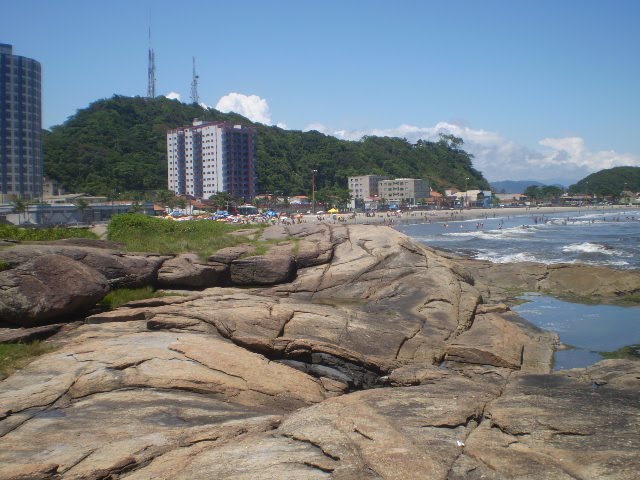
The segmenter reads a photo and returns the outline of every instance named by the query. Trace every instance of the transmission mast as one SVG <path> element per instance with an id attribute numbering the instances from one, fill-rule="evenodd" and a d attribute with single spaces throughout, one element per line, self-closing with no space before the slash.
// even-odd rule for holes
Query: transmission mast
<path id="1" fill-rule="evenodd" d="M 191 97 L 192 103 L 199 104 L 198 85 L 198 81 L 199 77 L 196 73 L 196 66 L 195 57 L 193 57 L 193 71 L 191 87 Z"/>
<path id="2" fill-rule="evenodd" d="M 148 83 L 147 98 L 155 98 L 155 57 L 154 52 L 151 46 L 151 29 L 149 26 L 149 40 L 148 63 Z"/>

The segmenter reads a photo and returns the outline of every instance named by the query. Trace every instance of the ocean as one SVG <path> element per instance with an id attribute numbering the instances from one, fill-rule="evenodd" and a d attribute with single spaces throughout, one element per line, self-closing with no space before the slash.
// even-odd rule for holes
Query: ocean
<path id="1" fill-rule="evenodd" d="M 543 214 L 536 210 L 525 210 L 521 214 L 502 216 L 498 208 L 485 218 L 462 221 L 400 225 L 397 229 L 426 245 L 471 257 L 498 263 L 530 261 L 549 264 L 556 263 L 576 263 L 606 266 L 616 269 L 640 269 L 640 210 L 587 210 L 548 214 Z M 562 342 L 570 348 L 557 351 L 554 357 L 554 370 L 589 366 L 605 357 L 608 353 L 627 347 L 640 357 L 640 307 L 577 304 L 535 294 L 523 296 L 524 303 L 513 309 L 538 327 L 558 333 Z"/>
<path id="2" fill-rule="evenodd" d="M 548 214 L 537 213 L 537 210 L 528 210 L 516 215 L 502 216 L 498 208 L 485 218 L 461 221 L 399 225 L 398 230 L 429 246 L 465 255 L 474 258 L 500 263 L 529 261 L 549 264 L 554 263 L 579 263 L 625 269 L 640 269 L 640 210 L 618 210 L 578 211 Z"/>

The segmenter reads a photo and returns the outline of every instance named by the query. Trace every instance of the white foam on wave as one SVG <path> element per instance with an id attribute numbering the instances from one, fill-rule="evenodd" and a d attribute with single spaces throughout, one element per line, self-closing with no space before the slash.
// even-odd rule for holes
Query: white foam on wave
<path id="1" fill-rule="evenodd" d="M 490 240 L 516 240 L 525 236 L 532 235 L 536 232 L 532 227 L 524 226 L 514 227 L 502 229 L 480 230 L 482 229 L 460 232 L 451 232 L 443 234 L 444 236 L 461 237 L 467 237 Z"/>
<path id="2" fill-rule="evenodd" d="M 620 256 L 626 256 L 625 252 L 621 252 L 614 249 L 605 245 L 589 242 L 582 243 L 577 243 L 568 245 L 562 248 L 562 251 L 566 253 L 595 253 L 613 256 L 613 255 Z"/>
<path id="3" fill-rule="evenodd" d="M 489 251 L 476 254 L 474 258 L 481 260 L 486 260 L 495 263 L 512 263 L 533 262 L 544 263 L 537 259 L 533 255 L 526 253 L 521 253 L 501 254 L 497 252 L 493 252 Z"/>

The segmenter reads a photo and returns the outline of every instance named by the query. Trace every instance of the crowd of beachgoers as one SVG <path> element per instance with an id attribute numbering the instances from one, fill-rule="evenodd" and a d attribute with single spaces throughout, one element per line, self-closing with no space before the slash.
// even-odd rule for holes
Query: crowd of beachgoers
<path id="1" fill-rule="evenodd" d="M 531 214 L 541 217 L 556 213 L 575 211 L 614 211 L 622 209 L 631 210 L 640 210 L 640 206 L 618 205 L 593 206 L 576 207 L 513 207 L 485 209 L 481 208 L 446 210 L 398 210 L 379 212 L 341 212 L 336 210 L 327 212 L 322 211 L 315 214 L 278 212 L 273 210 L 251 215 L 233 215 L 226 211 L 221 211 L 214 213 L 204 213 L 196 215 L 176 214 L 169 214 L 165 218 L 177 221 L 200 220 L 210 220 L 236 224 L 275 224 L 290 225 L 304 223 L 322 223 L 376 224 L 392 226 L 402 223 L 425 223 L 462 221 L 472 219 L 481 219 L 505 217 Z"/>

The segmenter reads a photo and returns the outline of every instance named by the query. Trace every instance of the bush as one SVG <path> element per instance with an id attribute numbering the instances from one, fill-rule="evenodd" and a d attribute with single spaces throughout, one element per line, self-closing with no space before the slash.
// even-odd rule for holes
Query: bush
<path id="1" fill-rule="evenodd" d="M 144 288 L 132 289 L 128 289 L 126 288 L 114 290 L 108 293 L 98 304 L 112 310 L 132 301 L 163 296 L 165 295 L 156 292 L 150 287 L 142 287 Z"/>
<path id="2" fill-rule="evenodd" d="M 80 228 L 67 228 L 63 227 L 41 228 L 27 228 L 10 225 L 0 225 L 0 238 L 19 241 L 48 241 L 72 238 L 81 238 L 98 239 L 97 235 L 89 230 Z"/>
<path id="3" fill-rule="evenodd" d="M 205 258 L 221 248 L 237 245 L 243 243 L 252 243 L 253 240 L 243 236 L 227 235 L 236 230 L 249 228 L 248 226 L 237 226 L 209 220 L 196 220 L 180 222 L 138 214 L 121 214 L 113 217 L 108 227 L 108 240 L 124 243 L 128 251 L 149 252 L 156 252 L 161 254 L 196 253 Z M 250 228 L 256 228 L 254 224 Z"/>

